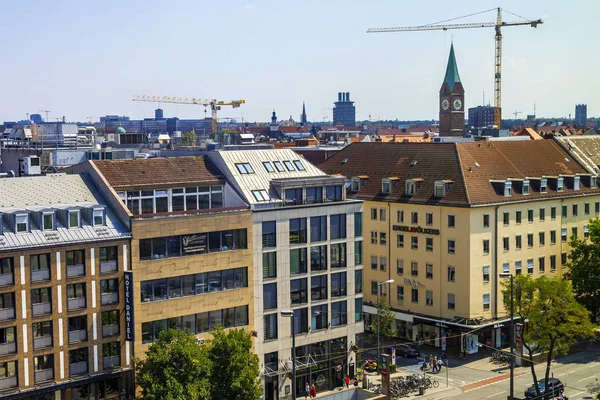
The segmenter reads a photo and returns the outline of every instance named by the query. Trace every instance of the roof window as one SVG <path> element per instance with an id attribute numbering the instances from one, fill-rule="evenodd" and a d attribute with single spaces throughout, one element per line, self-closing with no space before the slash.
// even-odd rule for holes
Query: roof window
<path id="1" fill-rule="evenodd" d="M 530 182 L 528 179 L 524 179 L 522 185 L 522 194 L 525 195 L 529 195 L 530 193 Z"/>
<path id="2" fill-rule="evenodd" d="M 298 170 L 299 171 L 304 171 L 305 169 L 305 168 L 300 160 L 294 160 L 293 162 L 296 167 Z"/>
<path id="3" fill-rule="evenodd" d="M 285 160 L 283 161 L 288 171 L 295 171 L 295 169 L 291 162 L 289 160 Z"/>
<path id="4" fill-rule="evenodd" d="M 249 163 L 237 163 L 235 164 L 238 170 L 241 174 L 253 174 L 254 172 L 253 168 L 251 167 Z"/>
<path id="5" fill-rule="evenodd" d="M 68 222 L 69 228 L 76 228 L 80 227 L 80 211 L 78 210 L 70 210 L 68 213 Z"/>
<path id="6" fill-rule="evenodd" d="M 276 172 L 275 171 L 273 167 L 270 162 L 263 162 L 263 164 L 268 173 Z"/>
<path id="7" fill-rule="evenodd" d="M 590 188 L 597 188 L 597 177 L 596 175 L 592 175 L 591 177 L 590 175 Z"/>
<path id="8" fill-rule="evenodd" d="M 260 202 L 263 201 L 269 201 L 270 199 L 268 192 L 265 190 L 252 190 L 252 193 L 255 199 Z"/>
<path id="9" fill-rule="evenodd" d="M 540 183 L 540 192 L 543 193 L 547 193 L 547 178 L 541 178 Z"/>
<path id="10" fill-rule="evenodd" d="M 410 179 L 405 181 L 405 194 L 409 196 L 413 196 L 416 192 L 416 182 L 413 180 Z"/>
<path id="11" fill-rule="evenodd" d="M 580 176 L 575 176 L 573 182 L 573 189 L 576 190 L 580 190 Z"/>
<path id="12" fill-rule="evenodd" d="M 357 192 L 359 191 L 361 186 L 361 182 L 360 177 L 356 176 L 351 178 L 350 189 L 352 191 Z"/>
<path id="13" fill-rule="evenodd" d="M 564 190 L 564 178 L 562 177 L 558 177 L 557 180 L 557 191 L 559 191 L 559 192 Z"/>
<path id="14" fill-rule="evenodd" d="M 15 217 L 15 233 L 25 233 L 29 231 L 29 215 L 25 213 L 26 214 L 16 214 Z"/>
<path id="15" fill-rule="evenodd" d="M 54 228 L 54 212 L 44 212 L 42 215 L 42 230 L 53 230 Z"/>
<path id="16" fill-rule="evenodd" d="M 92 213 L 92 222 L 93 226 L 101 226 L 105 225 L 105 210 L 103 209 L 94 209 Z"/>
<path id="17" fill-rule="evenodd" d="M 389 178 L 383 178 L 382 181 L 382 188 L 381 192 L 384 194 L 390 194 L 391 192 L 391 182 Z"/>
<path id="18" fill-rule="evenodd" d="M 273 161 L 273 163 L 278 172 L 285 172 L 285 170 L 281 162 L 279 161 Z"/>
<path id="19" fill-rule="evenodd" d="M 513 196 L 512 195 L 512 182 L 509 180 L 508 180 L 504 182 L 504 196 L 507 197 Z"/>

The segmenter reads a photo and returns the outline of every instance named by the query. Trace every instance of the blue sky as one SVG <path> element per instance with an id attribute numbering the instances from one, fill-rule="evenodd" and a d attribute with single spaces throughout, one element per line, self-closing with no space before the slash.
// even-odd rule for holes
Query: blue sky
<path id="1" fill-rule="evenodd" d="M 68 120 L 96 120 L 104 114 L 125 114 L 135 118 L 151 117 L 156 104 L 131 102 L 132 95 L 139 94 L 247 100 L 239 110 L 225 109 L 219 115 L 252 121 L 268 121 L 274 108 L 280 118 L 298 118 L 305 100 L 309 120 L 331 119 L 331 109 L 339 91 L 349 91 L 357 106 L 357 119 L 373 118 L 426 119 L 438 117 L 438 91 L 444 75 L 450 42 L 453 37 L 460 74 L 466 93 L 466 107 L 481 105 L 484 90 L 486 102 L 492 102 L 493 84 L 494 29 L 482 29 L 381 34 L 365 34 L 366 28 L 426 24 L 500 6 L 529 19 L 543 18 L 545 24 L 535 29 L 524 27 L 504 28 L 503 108 L 505 118 L 516 110 L 532 114 L 535 100 L 538 116 L 568 117 L 578 103 L 588 103 L 588 116 L 600 115 L 600 54 L 596 26 L 600 8 L 600 0 L 557 1 L 553 0 L 504 1 L 312 0 L 240 0 L 218 1 L 191 0 L 15 1 L 2 1 L 2 22 L 0 26 L 3 73 L 0 121 L 20 119 L 41 109 L 51 110 L 50 119 L 65 115 Z M 204 116 L 202 106 L 164 104 L 165 116 L 191 118 Z M 467 22 L 495 21 L 495 12 L 463 20 Z M 518 19 L 505 12 L 504 19 L 510 21 Z"/>

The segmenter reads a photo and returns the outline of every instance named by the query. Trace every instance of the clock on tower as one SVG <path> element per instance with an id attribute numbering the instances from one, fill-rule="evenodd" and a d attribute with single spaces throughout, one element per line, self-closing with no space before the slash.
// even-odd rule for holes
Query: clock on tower
<path id="1" fill-rule="evenodd" d="M 462 137 L 464 133 L 464 89 L 460 80 L 453 45 L 452 43 L 450 52 L 445 77 L 439 93 L 440 97 L 439 126 L 439 136 L 458 136 Z"/>

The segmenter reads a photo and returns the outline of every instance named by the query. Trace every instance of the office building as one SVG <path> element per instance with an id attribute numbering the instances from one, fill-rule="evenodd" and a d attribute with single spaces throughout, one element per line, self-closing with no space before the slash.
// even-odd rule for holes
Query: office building
<path id="1" fill-rule="evenodd" d="M 164 114 L 163 109 L 159 108 L 158 108 L 156 109 L 155 110 L 155 119 L 164 119 Z"/>
<path id="2" fill-rule="evenodd" d="M 575 116 L 575 124 L 581 127 L 587 127 L 587 104 L 578 104 L 576 105 Z"/>
<path id="3" fill-rule="evenodd" d="M 490 127 L 494 125 L 494 119 L 495 107 L 491 106 L 476 106 L 478 107 L 468 108 L 468 126 L 474 128 L 483 128 Z"/>
<path id="4" fill-rule="evenodd" d="M 296 343 L 297 371 L 296 389 L 298 397 L 304 394 L 305 383 L 314 384 L 319 392 L 342 386 L 343 376 L 356 373 L 356 358 L 350 347 L 356 343 L 356 335 L 363 332 L 362 309 L 362 202 L 345 198 L 344 178 L 327 175 L 289 149 L 281 150 L 223 151 L 206 153 L 209 158 L 252 209 L 252 244 L 255 268 L 251 279 L 254 292 L 254 311 L 251 315 L 256 333 L 255 351 L 259 356 L 266 400 L 291 398 L 291 368 L 292 350 L 290 337 L 293 323 Z M 294 318 L 284 318 L 280 312 L 293 309 Z"/>
<path id="5" fill-rule="evenodd" d="M 412 341 L 423 340 L 439 348 L 452 347 L 471 353 L 478 351 L 477 342 L 496 347 L 506 344 L 508 339 L 508 321 L 501 292 L 501 273 L 528 274 L 534 277 L 564 274 L 570 236 L 589 237 L 588 220 L 600 214 L 600 190 L 597 185 L 597 171 L 584 169 L 578 161 L 554 140 L 525 141 L 465 142 L 424 144 L 418 143 L 353 143 L 318 166 L 328 174 L 343 174 L 349 182 L 347 197 L 364 200 L 365 266 L 365 301 L 366 323 L 374 317 L 378 283 L 393 278 L 395 282 L 380 289 L 395 313 L 398 336 Z"/>
<path id="6" fill-rule="evenodd" d="M 350 92 L 339 92 L 338 95 L 338 101 L 334 102 L 335 106 L 333 110 L 333 125 L 337 125 L 340 124 L 344 126 L 355 126 L 356 122 L 356 112 L 354 102 L 350 100 Z"/>
<path id="7" fill-rule="evenodd" d="M 460 79 L 454 52 L 453 44 L 452 43 L 449 55 L 445 77 L 439 93 L 439 136 L 463 136 L 464 132 L 464 94 L 465 92 Z"/>
<path id="8" fill-rule="evenodd" d="M 53 175 L 45 176 L 0 179 L 0 336 L 2 340 L 0 344 L 0 396 L 4 399 L 98 399 L 103 398 L 132 399 L 132 338 L 126 334 L 124 280 L 129 271 L 130 236 L 126 211 L 112 207 L 108 193 L 95 185 L 88 175 Z"/>
<path id="9" fill-rule="evenodd" d="M 44 122 L 44 121 L 41 115 L 39 114 L 31 114 L 30 116 L 30 120 L 35 124 L 40 124 Z"/>

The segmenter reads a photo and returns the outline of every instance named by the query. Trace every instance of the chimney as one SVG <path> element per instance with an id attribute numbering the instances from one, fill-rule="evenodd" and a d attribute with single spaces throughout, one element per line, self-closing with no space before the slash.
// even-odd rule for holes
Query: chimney
<path id="1" fill-rule="evenodd" d="M 346 92 L 346 101 L 349 102 L 350 100 L 350 92 Z"/>
<path id="2" fill-rule="evenodd" d="M 338 102 L 342 102 L 343 101 L 342 98 L 342 92 L 338 92 Z"/>

